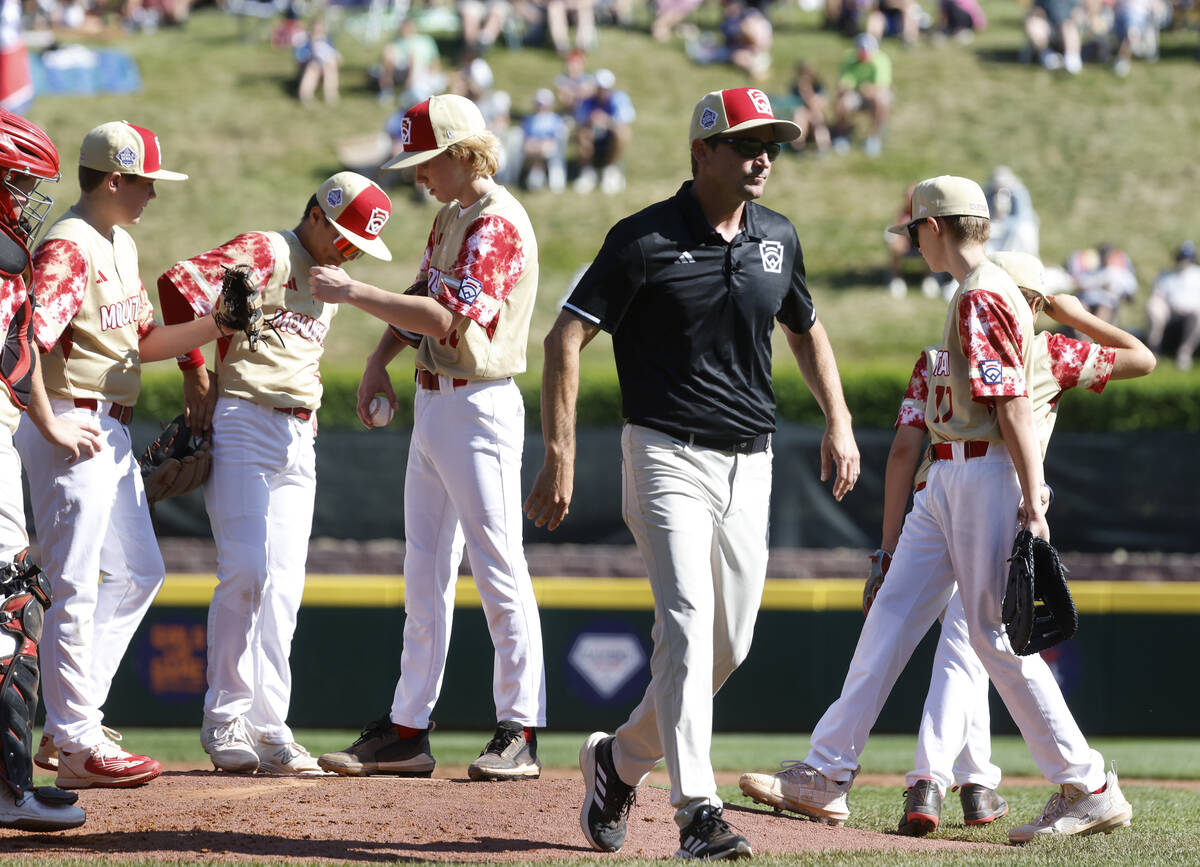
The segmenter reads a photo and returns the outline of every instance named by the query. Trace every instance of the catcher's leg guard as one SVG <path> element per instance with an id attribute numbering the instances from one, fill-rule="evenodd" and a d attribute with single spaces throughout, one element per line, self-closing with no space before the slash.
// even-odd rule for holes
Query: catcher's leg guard
<path id="1" fill-rule="evenodd" d="M 32 731 L 39 681 L 37 646 L 42 634 L 44 611 L 50 604 L 49 583 L 36 565 L 22 552 L 13 563 L 0 569 L 0 722 L 0 775 L 0 826 L 39 831 L 56 830 L 77 827 L 85 821 L 85 813 L 71 801 L 57 797 L 56 790 L 34 791 L 32 784 Z"/>

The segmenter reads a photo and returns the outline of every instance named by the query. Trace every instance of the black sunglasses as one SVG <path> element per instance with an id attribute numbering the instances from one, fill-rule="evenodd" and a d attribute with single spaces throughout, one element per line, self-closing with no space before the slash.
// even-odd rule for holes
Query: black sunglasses
<path id="1" fill-rule="evenodd" d="M 769 161 L 773 162 L 779 156 L 782 147 L 780 143 L 763 141 L 758 139 L 748 138 L 715 137 L 708 140 L 714 142 L 722 142 L 730 145 L 737 154 L 748 159 L 756 158 L 761 154 L 765 152 Z"/>
<path id="2" fill-rule="evenodd" d="M 918 230 L 920 224 L 924 222 L 926 218 L 922 218 L 908 223 L 906 227 L 912 248 L 919 249 Z"/>

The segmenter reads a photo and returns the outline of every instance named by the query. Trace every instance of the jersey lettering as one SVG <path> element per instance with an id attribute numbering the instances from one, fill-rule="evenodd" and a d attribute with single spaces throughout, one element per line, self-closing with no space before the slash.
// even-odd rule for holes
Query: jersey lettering
<path id="1" fill-rule="evenodd" d="M 317 319 L 289 310 L 280 310 L 273 320 L 275 327 L 282 332 L 296 335 L 322 346 L 329 327 Z"/>
<path id="2" fill-rule="evenodd" d="M 121 301 L 110 305 L 101 306 L 99 310 L 100 316 L 101 330 L 105 331 L 124 327 L 131 323 L 136 321 L 139 308 L 139 297 L 131 294 Z"/>
<path id="3" fill-rule="evenodd" d="M 931 374 L 933 376 L 950 376 L 949 355 L 948 350 L 939 350 L 936 355 L 934 369 Z"/>
<path id="4" fill-rule="evenodd" d="M 439 344 L 444 346 L 448 344 L 453 348 L 457 348 L 459 341 L 459 335 L 457 329 L 451 331 L 449 335 L 440 339 Z"/>
<path id="5" fill-rule="evenodd" d="M 938 385 L 935 390 L 935 412 L 934 423 L 941 423 L 949 421 L 953 415 L 952 394 L 950 386 Z"/>

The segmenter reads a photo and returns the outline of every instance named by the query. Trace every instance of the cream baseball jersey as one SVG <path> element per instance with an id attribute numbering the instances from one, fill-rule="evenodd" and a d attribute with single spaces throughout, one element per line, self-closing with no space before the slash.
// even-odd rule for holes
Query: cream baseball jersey
<path id="1" fill-rule="evenodd" d="M 1046 454 L 1055 423 L 1060 397 L 1068 389 L 1079 387 L 1098 393 L 1103 390 L 1111 375 L 1115 359 L 1115 349 L 1046 332 L 1036 334 L 1033 348 L 1034 358 L 1028 390 L 1036 429 L 1043 458 Z M 928 357 L 937 347 L 927 347 L 917 360 L 899 411 L 894 427 L 909 426 L 925 430 L 925 407 L 928 397 Z M 914 484 L 919 485 L 925 481 L 930 463 L 925 457 L 914 476 Z"/>
<path id="2" fill-rule="evenodd" d="M 991 398 L 1028 396 L 1027 385 L 1032 364 L 1033 322 L 1032 311 L 1009 274 L 988 260 L 970 271 L 953 297 L 940 345 L 928 352 L 929 390 L 924 419 L 933 442 L 972 440 L 1003 441 Z"/>
<path id="3" fill-rule="evenodd" d="M 177 263 L 162 276 L 173 284 L 198 316 L 209 315 L 222 283 L 225 267 L 241 264 L 249 265 L 262 294 L 263 322 L 272 321 L 278 334 L 265 324 L 256 352 L 251 351 L 246 337 L 240 333 L 218 341 L 217 373 L 220 395 L 241 398 L 267 407 L 318 409 L 322 395 L 319 367 L 329 326 L 338 306 L 315 301 L 309 287 L 309 271 L 316 263 L 293 232 L 247 232 L 216 248 Z"/>
<path id="4" fill-rule="evenodd" d="M 33 262 L 37 302 L 33 323 L 35 341 L 45 355 L 42 362 L 43 379 L 50 398 L 91 398 L 131 406 L 136 402 L 140 389 L 140 339 L 154 327 L 153 308 L 139 276 L 137 250 L 131 237 L 121 227 L 113 227 L 111 241 L 100 234 L 71 208 L 53 225 L 35 251 Z"/>
<path id="5" fill-rule="evenodd" d="M 429 294 L 452 312 L 470 319 L 442 340 L 424 337 L 419 348 L 416 365 L 437 374 L 474 380 L 502 379 L 525 371 L 529 325 L 537 289 L 538 254 L 535 236 L 524 209 L 504 187 L 496 187 L 467 209 L 451 201 L 436 216 L 420 269 L 428 279 Z"/>

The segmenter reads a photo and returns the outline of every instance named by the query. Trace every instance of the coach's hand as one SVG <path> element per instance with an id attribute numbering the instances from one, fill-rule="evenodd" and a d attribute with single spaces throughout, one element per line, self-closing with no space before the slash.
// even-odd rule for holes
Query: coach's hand
<path id="1" fill-rule="evenodd" d="M 549 530 L 554 531 L 567 516 L 573 492 L 573 462 L 556 460 L 548 458 L 539 473 L 524 506 L 527 517 L 531 519 L 537 527 L 547 526 Z"/>
<path id="2" fill-rule="evenodd" d="M 832 493 L 836 501 L 840 501 L 854 487 L 860 474 L 860 455 L 849 424 L 832 423 L 827 426 L 821 442 L 821 482 L 828 481 L 832 470 L 836 472 Z"/>

